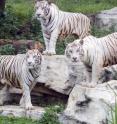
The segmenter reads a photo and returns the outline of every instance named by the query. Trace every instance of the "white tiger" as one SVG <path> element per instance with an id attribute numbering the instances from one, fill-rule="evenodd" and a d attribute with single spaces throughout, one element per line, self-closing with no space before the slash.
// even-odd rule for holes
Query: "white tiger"
<path id="1" fill-rule="evenodd" d="M 27 109 L 32 109 L 33 107 L 31 102 L 30 93 L 30 92 L 35 85 L 36 84 L 35 79 L 39 77 L 41 70 L 42 56 L 40 52 L 36 49 L 32 49 L 34 50 L 28 50 L 26 54 L 11 55 L 1 55 L 0 58 L 0 81 L 1 83 L 7 85 L 2 89 L 1 93 L 6 91 L 4 91 L 4 90 L 8 91 L 7 86 L 19 88 L 20 87 L 22 89 L 23 93 L 22 97 L 20 101 L 20 105 L 26 108 Z M 1 101 L 2 104 L 5 101 Z"/>
<path id="2" fill-rule="evenodd" d="M 67 58 L 69 58 L 71 62 L 78 63 L 80 61 L 82 61 L 84 64 L 86 68 L 87 75 L 86 82 L 90 82 L 91 83 L 86 85 L 93 87 L 97 84 L 100 77 L 101 72 L 103 68 L 111 65 L 117 64 L 117 32 L 111 34 L 101 38 L 97 38 L 93 36 L 88 36 L 86 37 L 82 40 L 76 40 L 72 43 L 71 43 L 67 46 L 66 51 L 65 53 Z"/>
<path id="3" fill-rule="evenodd" d="M 35 13 L 35 17 L 39 20 L 40 20 L 42 28 L 43 35 L 45 43 L 46 49 L 44 52 L 46 54 L 56 54 L 55 50 L 56 46 L 56 43 L 58 36 L 66 36 L 72 34 L 74 34 L 80 38 L 84 38 L 86 36 L 90 34 L 90 21 L 88 17 L 80 13 L 76 13 L 66 12 L 59 10 L 59 9 L 55 4 L 51 3 L 50 3 L 46 0 L 37 0 L 35 6 L 36 11 Z"/>

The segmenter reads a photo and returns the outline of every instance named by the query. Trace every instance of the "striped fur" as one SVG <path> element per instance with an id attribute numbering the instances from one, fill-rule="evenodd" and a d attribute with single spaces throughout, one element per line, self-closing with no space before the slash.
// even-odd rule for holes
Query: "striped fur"
<path id="1" fill-rule="evenodd" d="M 86 67 L 87 77 L 87 81 L 90 82 L 91 82 L 89 86 L 95 86 L 98 82 L 101 72 L 103 67 L 111 66 L 112 65 L 117 64 L 117 32 L 114 33 L 101 38 L 97 38 L 92 36 L 88 36 L 86 37 L 82 40 L 77 40 L 67 46 L 66 50 L 66 54 L 67 58 L 69 58 L 72 62 L 76 63 L 80 61 L 82 61 Z M 91 76 L 91 80 L 90 78 Z"/>
<path id="2" fill-rule="evenodd" d="M 59 8 L 54 4 L 53 3 L 49 4 L 46 0 L 42 0 L 42 1 L 37 0 L 36 4 L 35 5 L 36 12 L 35 13 L 35 17 L 39 20 L 40 20 L 42 28 L 43 35 L 46 47 L 45 54 L 56 54 L 55 50 L 56 46 L 56 42 L 58 38 L 58 36 L 66 36 L 71 34 L 75 34 L 76 35 L 80 38 L 84 38 L 85 36 L 89 35 L 90 29 L 90 20 L 84 15 L 80 13 L 74 13 L 66 12 L 59 10 Z"/>
<path id="3" fill-rule="evenodd" d="M 35 79 L 38 78 L 41 70 L 42 55 L 41 54 L 38 50 L 34 49 L 32 50 L 27 50 L 29 51 L 25 54 L 19 54 L 14 56 L 10 55 L 6 55 L 0 56 L 0 79 L 1 83 L 12 87 L 21 88 L 23 92 L 23 95 L 20 102 L 21 105 L 25 105 L 23 106 L 26 107 L 26 109 L 31 109 L 32 107 L 30 95 L 30 92 L 31 90 L 35 85 L 36 84 Z"/>

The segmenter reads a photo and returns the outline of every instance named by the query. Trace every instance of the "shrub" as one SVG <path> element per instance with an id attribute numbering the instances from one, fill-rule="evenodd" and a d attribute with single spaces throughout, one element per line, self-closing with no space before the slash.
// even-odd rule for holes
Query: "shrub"
<path id="1" fill-rule="evenodd" d="M 46 111 L 44 115 L 40 121 L 39 120 L 39 124 L 60 124 L 58 120 L 58 118 L 57 114 L 61 112 L 61 110 L 62 112 L 64 108 L 61 104 L 61 106 L 57 106 L 51 107 L 53 106 L 46 108 Z"/>
<path id="2" fill-rule="evenodd" d="M 1 46 L 0 49 L 0 54 L 3 55 L 11 55 L 15 54 L 15 50 L 11 44 L 6 44 L 8 45 Z"/>

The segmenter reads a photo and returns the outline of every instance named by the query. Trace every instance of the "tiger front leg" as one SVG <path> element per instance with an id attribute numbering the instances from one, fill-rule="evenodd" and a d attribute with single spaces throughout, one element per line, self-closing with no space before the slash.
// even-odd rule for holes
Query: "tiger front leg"
<path id="1" fill-rule="evenodd" d="M 90 69 L 89 68 L 88 69 L 86 65 L 84 72 L 85 78 L 86 80 L 82 82 L 80 82 L 80 85 L 85 86 L 87 87 L 91 81 L 92 80 L 91 76 L 92 78 L 92 73 Z"/>
<path id="2" fill-rule="evenodd" d="M 95 87 L 98 83 L 101 72 L 102 68 L 102 65 L 97 62 L 97 64 L 93 64 L 92 67 L 92 79 L 90 83 L 89 82 L 88 87 Z"/>
<path id="3" fill-rule="evenodd" d="M 48 35 L 45 33 L 43 33 L 44 40 L 45 46 L 46 48 L 44 52 L 43 50 L 43 54 L 46 55 L 47 55 L 49 51 L 49 47 L 50 35 L 48 33 Z"/>
<path id="4" fill-rule="evenodd" d="M 55 55 L 56 53 L 56 43 L 58 38 L 58 34 L 59 34 L 57 29 L 55 30 L 51 33 L 50 43 L 49 41 L 49 49 L 48 54 L 51 55 Z"/>
<path id="5" fill-rule="evenodd" d="M 32 103 L 31 102 L 30 89 L 28 85 L 26 84 L 24 84 L 23 89 L 23 95 L 20 102 L 23 106 L 23 104 L 25 105 L 25 109 L 28 110 L 33 109 Z M 22 103 L 23 101 L 24 103 Z"/>

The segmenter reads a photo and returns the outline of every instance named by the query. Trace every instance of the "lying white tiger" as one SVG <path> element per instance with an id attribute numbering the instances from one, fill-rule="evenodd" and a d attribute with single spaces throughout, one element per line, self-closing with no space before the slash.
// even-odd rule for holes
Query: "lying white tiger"
<path id="1" fill-rule="evenodd" d="M 46 49 L 44 52 L 46 54 L 56 54 L 55 50 L 56 46 L 56 42 L 58 38 L 58 36 L 66 36 L 72 34 L 74 34 L 80 38 L 84 38 L 86 36 L 90 34 L 90 21 L 88 17 L 80 13 L 74 13 L 66 12 L 59 10 L 59 9 L 55 4 L 51 3 L 46 0 L 36 0 L 35 9 L 36 9 L 35 16 L 38 20 L 40 20 L 42 28 L 43 35 L 45 43 Z"/>
<path id="2" fill-rule="evenodd" d="M 86 82 L 90 82 L 91 83 L 86 85 L 93 87 L 97 84 L 100 77 L 101 72 L 103 68 L 111 65 L 117 64 L 117 32 L 114 33 L 101 38 L 97 38 L 93 36 L 88 36 L 86 37 L 82 40 L 76 40 L 72 43 L 70 43 L 67 47 L 65 52 L 67 59 L 68 57 L 71 62 L 78 63 L 80 61 L 82 61 L 84 64 L 86 68 L 87 75 Z"/>
<path id="3" fill-rule="evenodd" d="M 19 54 L 14 56 L 12 55 L 4 55 L 0 56 L 0 82 L 9 86 L 18 88 L 20 87 L 22 89 L 23 93 L 22 97 L 20 101 L 20 105 L 26 108 L 27 109 L 32 109 L 33 106 L 32 105 L 30 96 L 30 92 L 35 85 L 36 84 L 35 79 L 39 77 L 41 69 L 42 57 L 41 53 L 36 49 L 32 49 L 34 50 L 28 50 L 26 54 Z M 0 92 L 6 92 L 3 90 L 9 90 L 6 88 L 2 88 L 4 89 Z M 1 102 L 2 104 L 2 101 Z"/>

